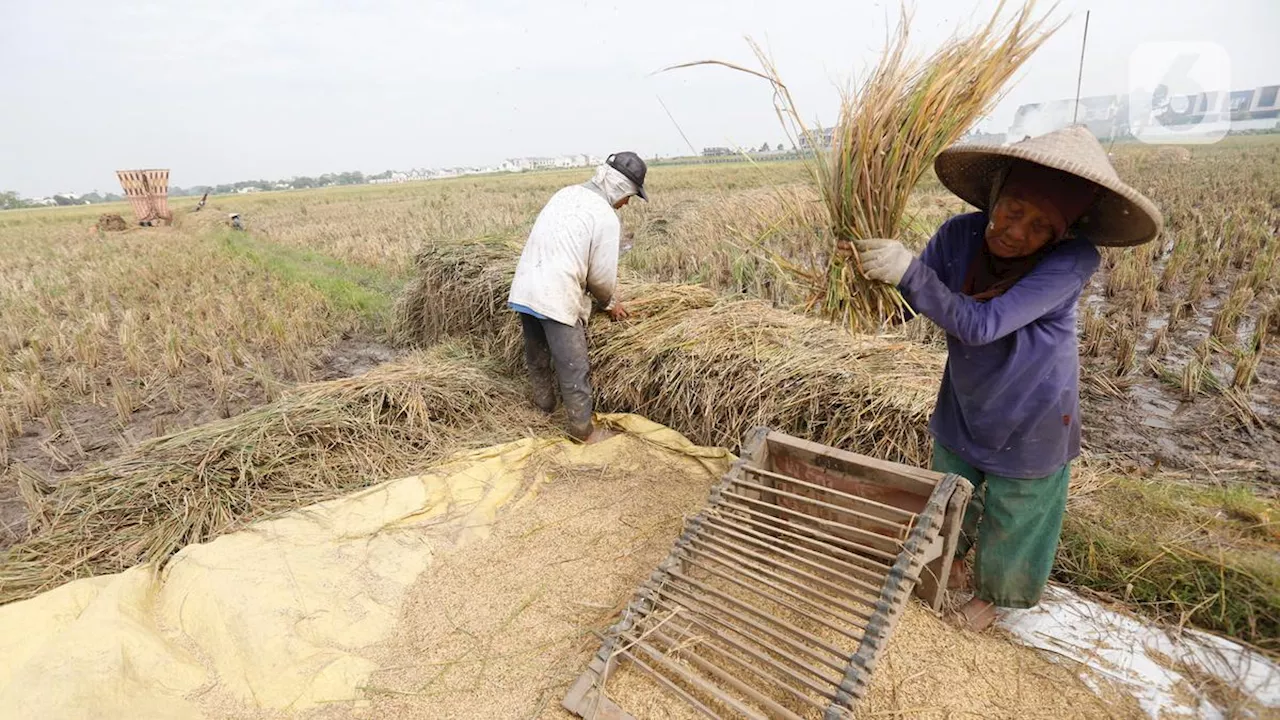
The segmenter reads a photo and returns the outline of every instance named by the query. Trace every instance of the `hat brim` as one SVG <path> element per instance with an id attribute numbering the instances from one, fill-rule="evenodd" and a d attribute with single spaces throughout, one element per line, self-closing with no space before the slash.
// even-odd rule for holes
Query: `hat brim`
<path id="1" fill-rule="evenodd" d="M 947 148 L 936 157 L 934 165 L 938 180 L 953 193 L 975 207 L 987 212 L 993 183 L 1000 172 L 1014 161 L 1024 161 L 1070 174 L 1092 182 L 1100 188 L 1099 198 L 1074 225 L 1081 235 L 1100 246 L 1133 246 L 1143 244 L 1157 238 L 1163 227 L 1163 218 L 1157 207 L 1138 191 L 1118 180 L 1115 176 L 1054 155 L 1022 147 L 973 144 Z"/>
<path id="2" fill-rule="evenodd" d="M 649 199 L 646 192 L 643 187 L 637 185 L 637 190 L 636 194 L 643 200 L 647 202 Z"/>

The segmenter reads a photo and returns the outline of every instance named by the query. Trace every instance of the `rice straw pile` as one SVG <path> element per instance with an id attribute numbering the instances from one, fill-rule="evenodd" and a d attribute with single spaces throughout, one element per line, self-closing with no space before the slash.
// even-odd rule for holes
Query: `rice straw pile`
<path id="1" fill-rule="evenodd" d="M 395 307 L 394 331 L 400 344 L 429 345 L 444 336 L 465 334 L 478 325 L 490 325 L 509 315 L 506 300 L 516 265 L 511 259 L 520 256 L 521 244 L 508 238 L 489 236 L 455 242 L 432 241 L 414 259 L 414 278 Z M 410 337 L 402 334 L 407 330 L 411 331 Z"/>
<path id="2" fill-rule="evenodd" d="M 186 544 L 201 542 L 252 520 L 326 499 L 419 469 L 459 449 L 508 440 L 524 426 L 556 431 L 524 401 L 519 390 L 451 348 L 445 347 L 378 368 L 362 376 L 302 386 L 271 403 L 236 416 L 144 442 L 122 457 L 91 470 L 65 478 L 31 509 L 39 525 L 30 539 L 0 554 L 0 603 L 25 598 L 75 578 L 119 571 L 146 561 L 162 561 Z"/>
<path id="3" fill-rule="evenodd" d="M 592 380 L 600 411 L 639 413 L 676 429 L 700 444 L 736 447 L 751 428 L 764 425 L 829 445 L 921 466 L 929 461 L 931 441 L 926 430 L 943 364 L 942 353 L 892 336 L 853 336 L 825 322 L 776 309 L 760 300 L 721 299 L 701 286 L 667 284 L 629 284 L 621 293 L 633 317 L 618 324 L 598 315 L 588 329 Z M 518 252 L 479 270 L 477 258 L 495 259 L 490 246 L 467 243 L 433 243 L 416 257 L 421 275 L 401 300 L 399 336 L 415 344 L 434 342 L 442 331 L 467 334 L 472 340 L 496 339 L 495 351 L 515 373 L 523 374 L 521 338 L 513 313 L 501 311 L 509 286 L 494 280 L 474 284 L 456 280 L 469 274 L 509 280 Z"/>
<path id="4" fill-rule="evenodd" d="M 896 289 L 863 277 L 857 250 L 847 242 L 856 239 L 898 237 L 905 228 L 904 215 L 912 190 L 931 167 L 936 154 L 953 143 L 998 101 L 1003 85 L 1057 28 L 1034 16 L 1032 0 L 1006 21 L 998 20 L 1005 5 L 1001 3 L 985 26 L 967 36 L 956 35 L 923 60 L 908 50 L 910 18 L 905 12 L 877 67 L 857 88 L 842 93 L 839 120 L 833 131 L 831 150 L 812 157 L 809 163 L 828 212 L 831 232 L 836 244 L 825 268 L 790 267 L 813 288 L 809 306 L 861 333 L 873 331 L 904 316 L 905 302 Z M 759 72 L 721 61 L 703 61 L 678 65 L 671 69 L 713 64 L 763 77 L 773 85 L 778 114 L 790 136 L 808 138 L 812 147 L 821 147 L 820 135 L 809 130 L 771 60 L 755 43 L 751 45 L 763 69 Z"/>

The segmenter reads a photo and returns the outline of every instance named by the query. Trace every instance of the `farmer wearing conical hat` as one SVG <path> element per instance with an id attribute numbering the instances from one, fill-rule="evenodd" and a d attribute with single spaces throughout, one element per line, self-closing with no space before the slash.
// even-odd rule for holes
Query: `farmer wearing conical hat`
<path id="1" fill-rule="evenodd" d="M 995 621 L 998 608 L 1029 608 L 1038 602 L 1051 570 L 1066 507 L 1070 463 L 1080 450 L 1079 375 L 1076 310 L 1082 291 L 1101 261 L 1096 246 L 1133 246 L 1153 240 L 1163 227 L 1160 213 L 1149 200 L 1120 180 L 1096 139 L 1083 127 L 1075 126 L 1007 146 L 965 145 L 945 149 L 934 162 L 937 176 L 946 187 L 980 211 L 953 217 L 942 225 L 918 258 L 898 241 L 879 239 L 857 241 L 863 271 L 871 278 L 897 286 L 915 313 L 926 316 L 947 332 L 948 358 L 929 431 L 935 437 L 933 470 L 960 474 L 974 483 L 975 493 L 965 516 L 953 588 L 970 583 L 975 596 L 953 618 L 962 626 L 981 631 Z"/>
<path id="2" fill-rule="evenodd" d="M 620 225 L 617 213 L 634 195 L 648 200 L 643 186 L 648 167 L 635 152 L 622 152 L 609 156 L 588 182 L 564 188 L 555 193 L 539 214 L 525 244 L 516 269 L 508 299 L 509 307 L 517 312 L 522 327 L 525 353 L 535 404 L 548 413 L 555 409 L 557 384 L 567 413 L 569 434 L 590 444 L 607 436 L 592 424 L 592 402 L 585 324 L 591 312 L 592 299 L 615 320 L 624 319 L 628 313 L 616 294 Z"/>

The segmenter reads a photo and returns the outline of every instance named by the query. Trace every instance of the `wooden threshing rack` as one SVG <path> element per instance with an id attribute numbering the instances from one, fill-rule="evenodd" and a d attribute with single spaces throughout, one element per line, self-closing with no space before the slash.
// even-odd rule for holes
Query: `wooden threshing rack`
<path id="1" fill-rule="evenodd" d="M 964 479 L 846 452 L 761 428 L 751 434 L 739 459 L 711 493 L 707 506 L 687 523 L 672 551 L 638 590 L 616 624 L 604 634 L 601 647 L 565 697 L 563 706 L 585 719 L 633 720 L 633 716 L 608 697 L 608 678 L 623 661 L 708 717 L 842 719 L 865 693 L 878 658 L 913 590 L 937 611 L 941 604 L 972 485 Z"/>
<path id="2" fill-rule="evenodd" d="M 118 170 L 117 175 L 123 190 L 131 205 L 140 225 L 171 224 L 172 216 L 167 206 L 167 196 L 169 181 L 169 169 L 145 169 L 143 170 Z"/>

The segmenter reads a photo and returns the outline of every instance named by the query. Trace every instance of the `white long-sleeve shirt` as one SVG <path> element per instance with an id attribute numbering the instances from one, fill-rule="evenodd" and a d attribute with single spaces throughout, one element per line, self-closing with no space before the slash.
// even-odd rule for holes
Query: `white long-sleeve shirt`
<path id="1" fill-rule="evenodd" d="M 537 217 L 518 262 L 507 302 L 524 306 L 543 316 L 567 325 L 587 320 L 591 311 L 590 297 L 594 297 L 601 305 L 607 305 L 612 299 L 616 288 L 620 225 L 617 213 L 601 193 L 582 185 L 565 187 L 555 193 Z"/>

